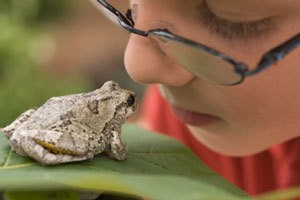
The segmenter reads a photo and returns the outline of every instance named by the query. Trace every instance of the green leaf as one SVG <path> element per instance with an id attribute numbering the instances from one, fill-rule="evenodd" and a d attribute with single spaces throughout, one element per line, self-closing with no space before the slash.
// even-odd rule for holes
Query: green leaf
<path id="1" fill-rule="evenodd" d="M 257 196 L 257 200 L 286 200 L 299 199 L 300 197 L 300 188 L 299 186 L 297 187 L 293 187 L 285 189 L 281 189 L 274 191 L 268 192 L 264 194 Z"/>
<path id="2" fill-rule="evenodd" d="M 114 192 L 126 195 L 142 196 L 148 199 L 171 199 L 175 200 L 212 199 L 250 199 L 250 197 L 218 175 L 207 167 L 183 145 L 174 140 L 159 134 L 152 133 L 132 125 L 125 125 L 123 129 L 122 137 L 127 146 L 128 152 L 128 158 L 124 161 L 118 161 L 111 159 L 106 156 L 98 156 L 91 161 L 86 161 L 78 163 L 73 163 L 56 166 L 41 166 L 31 159 L 22 157 L 11 151 L 7 139 L 0 133 L 0 190 L 63 190 L 67 189 L 78 190 L 99 191 Z"/>
<path id="3" fill-rule="evenodd" d="M 24 199 L 33 200 L 78 200 L 80 199 L 78 193 L 77 193 L 73 191 L 52 191 L 46 192 L 36 191 L 32 192 L 28 191 L 23 191 L 19 192 L 6 192 L 5 195 L 5 199 L 8 200 L 20 200 Z"/>

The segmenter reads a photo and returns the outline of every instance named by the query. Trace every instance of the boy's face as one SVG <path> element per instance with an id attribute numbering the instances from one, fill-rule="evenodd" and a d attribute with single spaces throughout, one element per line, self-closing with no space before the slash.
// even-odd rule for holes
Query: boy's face
<path id="1" fill-rule="evenodd" d="M 126 68 L 132 78 L 139 82 L 147 84 L 158 83 L 161 93 L 174 109 L 176 114 L 188 127 L 196 138 L 214 150 L 229 155 L 247 155 L 261 151 L 269 147 L 300 135 L 300 47 L 296 49 L 284 59 L 260 74 L 247 78 L 242 84 L 234 86 L 224 86 L 210 83 L 200 79 L 176 64 L 152 41 L 147 38 L 131 34 L 125 56 L 125 62 Z M 299 32 L 300 28 L 300 0 L 206 0 L 206 8 L 216 17 L 231 24 L 231 28 L 223 24 L 203 24 L 201 11 L 199 7 L 202 1 L 198 0 L 131 0 L 136 29 L 147 30 L 155 28 L 166 28 L 175 34 L 180 35 L 214 48 L 229 55 L 238 61 L 242 61 L 248 64 L 253 69 L 261 57 L 265 52 Z M 266 26 L 267 31 L 258 31 L 250 35 L 245 34 L 239 35 L 243 30 L 238 30 L 236 23 L 248 23 L 251 29 L 253 23 L 258 26 L 265 18 L 271 23 Z M 224 39 L 223 33 L 233 33 L 230 39 Z M 219 27 L 219 34 L 211 32 Z"/>

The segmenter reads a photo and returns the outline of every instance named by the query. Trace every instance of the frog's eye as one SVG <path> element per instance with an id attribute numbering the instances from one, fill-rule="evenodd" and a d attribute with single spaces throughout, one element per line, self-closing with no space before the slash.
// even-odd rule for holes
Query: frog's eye
<path id="1" fill-rule="evenodd" d="M 131 94 L 127 99 L 127 105 L 130 107 L 134 105 L 135 101 L 135 96 Z"/>

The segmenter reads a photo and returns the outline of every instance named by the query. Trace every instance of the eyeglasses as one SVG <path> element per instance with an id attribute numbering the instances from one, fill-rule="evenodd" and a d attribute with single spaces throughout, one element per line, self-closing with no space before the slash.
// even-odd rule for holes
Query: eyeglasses
<path id="1" fill-rule="evenodd" d="M 254 75 L 273 65 L 278 61 L 283 59 L 287 54 L 300 45 L 300 33 L 297 34 L 283 43 L 273 48 L 263 55 L 255 68 L 251 70 L 248 67 L 245 63 L 236 61 L 229 56 L 217 50 L 200 43 L 191 40 L 172 33 L 166 29 L 153 29 L 145 31 L 134 28 L 134 22 L 131 15 L 131 9 L 128 9 L 125 15 L 121 14 L 122 13 L 105 0 L 97 0 L 104 8 L 108 10 L 119 24 L 125 29 L 130 32 L 141 36 L 148 37 L 152 40 L 156 41 L 159 46 L 166 54 L 169 57 L 179 65 L 185 68 L 199 78 L 222 85 L 234 85 L 242 83 L 245 78 L 246 77 Z"/>

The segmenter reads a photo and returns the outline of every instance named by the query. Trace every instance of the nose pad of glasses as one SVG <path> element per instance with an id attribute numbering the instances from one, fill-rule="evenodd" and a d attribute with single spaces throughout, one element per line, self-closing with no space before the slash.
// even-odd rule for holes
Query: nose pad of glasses
<path id="1" fill-rule="evenodd" d="M 167 56 L 166 52 L 163 49 L 163 44 L 168 41 L 165 41 L 162 39 L 151 33 L 149 33 L 148 38 L 153 46 L 156 48 L 157 48 L 158 51 L 165 56 Z"/>

